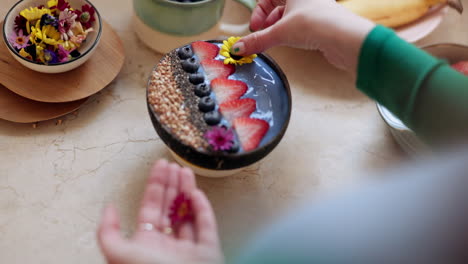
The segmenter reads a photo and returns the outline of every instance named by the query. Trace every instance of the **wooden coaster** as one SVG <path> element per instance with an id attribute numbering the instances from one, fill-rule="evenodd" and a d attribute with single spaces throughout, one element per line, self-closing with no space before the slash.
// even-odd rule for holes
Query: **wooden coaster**
<path id="1" fill-rule="evenodd" d="M 74 111 L 84 104 L 87 100 L 87 98 L 73 102 L 63 103 L 46 103 L 30 100 L 20 96 L 12 92 L 0 84 L 0 119 L 2 119 L 18 123 L 32 123 L 56 118 Z"/>
<path id="2" fill-rule="evenodd" d="M 46 74 L 33 71 L 25 67 L 15 60 L 9 52 L 2 38 L 0 41 L 0 84 L 17 94 L 32 100 L 42 102 L 59 103 L 76 101 L 90 96 L 106 87 L 110 82 L 116 78 L 123 65 L 125 56 L 122 42 L 110 25 L 103 21 L 103 29 L 101 39 L 97 49 L 89 60 L 83 65 L 72 71 L 58 74 Z M 2 34 L 3 28 L 1 22 L 0 27 L 0 34 Z"/>

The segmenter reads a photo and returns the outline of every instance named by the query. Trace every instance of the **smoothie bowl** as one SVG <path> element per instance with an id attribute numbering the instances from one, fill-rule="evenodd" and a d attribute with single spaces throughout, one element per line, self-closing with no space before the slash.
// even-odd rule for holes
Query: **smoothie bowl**
<path id="1" fill-rule="evenodd" d="M 197 174 L 212 177 L 221 177 L 231 175 L 259 161 L 271 152 L 281 140 L 287 129 L 291 113 L 291 97 L 289 84 L 285 75 L 275 62 L 264 53 L 257 56 L 239 57 L 230 55 L 228 49 L 235 39 L 231 38 L 227 41 L 197 41 L 175 49 L 165 55 L 154 69 L 148 83 L 147 94 L 147 103 L 150 116 L 157 133 L 170 150 L 176 160 L 183 165 L 191 167 Z"/>
<path id="2" fill-rule="evenodd" d="M 61 73 L 77 68 L 88 60 L 96 49 L 100 40 L 102 31 L 100 15 L 89 0 L 21 0 L 12 7 L 7 14 L 3 23 L 3 39 L 11 55 L 24 66 L 35 71 L 46 73 Z"/>

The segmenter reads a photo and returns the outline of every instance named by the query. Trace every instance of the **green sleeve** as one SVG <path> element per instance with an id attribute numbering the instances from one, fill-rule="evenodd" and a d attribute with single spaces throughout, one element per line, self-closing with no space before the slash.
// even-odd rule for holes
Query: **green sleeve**
<path id="1" fill-rule="evenodd" d="M 450 67 L 445 61 L 437 59 L 425 52 L 399 38 L 393 31 L 382 26 L 377 26 L 367 37 L 362 47 L 359 59 L 357 85 L 359 89 L 378 102 L 386 107 L 428 143 L 433 144 L 444 143 L 449 140 L 458 139 L 464 135 L 468 135 L 468 78 Z"/>

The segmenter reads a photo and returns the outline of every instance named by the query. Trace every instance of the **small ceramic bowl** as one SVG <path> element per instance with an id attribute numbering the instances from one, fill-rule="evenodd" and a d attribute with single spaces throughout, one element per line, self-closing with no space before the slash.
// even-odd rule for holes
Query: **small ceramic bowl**
<path id="1" fill-rule="evenodd" d="M 411 155 L 416 155 L 423 152 L 427 152 L 428 148 L 416 135 L 413 131 L 408 128 L 405 124 L 386 108 L 378 103 L 377 108 L 382 118 L 388 126 L 392 135 L 403 150 L 407 153 Z"/>
<path id="2" fill-rule="evenodd" d="M 92 3 L 87 0 L 67 0 L 71 7 L 80 8 L 84 5 L 90 5 L 96 10 L 95 15 L 95 21 L 93 25 L 94 31 L 89 33 L 86 40 L 79 49 L 80 56 L 67 62 L 47 65 L 32 61 L 22 57 L 8 41 L 8 36 L 13 32 L 15 17 L 24 9 L 41 5 L 47 6 L 47 0 L 21 0 L 14 5 L 8 12 L 4 20 L 3 27 L 3 38 L 4 42 L 12 56 L 19 62 L 26 67 L 37 72 L 48 73 L 60 73 L 72 70 L 80 66 L 88 60 L 96 49 L 101 38 L 102 26 L 101 18 L 98 11 Z"/>
<path id="3" fill-rule="evenodd" d="M 184 166 L 190 167 L 199 175 L 210 177 L 223 177 L 235 174 L 256 163 L 266 156 L 279 144 L 287 129 L 289 122 L 292 108 L 290 87 L 287 79 L 280 67 L 271 58 L 264 54 L 259 54 L 254 63 L 237 66 L 236 71 L 229 78 L 245 82 L 249 88 L 242 98 L 250 98 L 256 100 L 256 109 L 251 116 L 269 122 L 270 128 L 256 149 L 249 151 L 240 150 L 236 153 L 218 152 L 194 148 L 181 142 L 177 137 L 170 132 L 170 128 L 164 124 L 151 102 L 150 94 L 152 78 L 149 80 L 147 92 L 147 101 L 150 118 L 155 129 L 161 139 L 166 145 L 177 162 Z M 189 78 L 183 72 L 175 78 L 177 79 Z M 185 102 L 181 109 L 187 106 L 187 100 L 193 100 L 185 98 Z M 207 41 L 219 45 L 222 41 Z M 170 96 L 166 92 L 163 96 Z M 153 70 L 157 71 L 159 65 Z M 162 98 L 162 101 L 170 98 Z M 168 56 L 175 53 L 169 53 Z M 162 61 L 166 60 L 164 56 Z"/>
<path id="4" fill-rule="evenodd" d="M 407 153 L 412 154 L 426 153 L 430 151 L 429 147 L 420 140 L 413 131 L 408 128 L 404 123 L 383 106 L 379 104 L 377 104 L 378 111 L 383 119 L 389 127 L 391 132 L 395 139 L 399 144 Z M 459 61 L 468 60 L 468 46 L 449 43 L 444 43 L 440 44 L 436 44 L 420 47 L 425 51 L 438 58 L 446 60 L 451 64 L 455 63 Z"/>

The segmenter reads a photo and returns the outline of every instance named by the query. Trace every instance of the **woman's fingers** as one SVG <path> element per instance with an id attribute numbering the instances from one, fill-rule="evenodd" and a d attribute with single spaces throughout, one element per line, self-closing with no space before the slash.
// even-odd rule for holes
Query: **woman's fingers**
<path id="1" fill-rule="evenodd" d="M 187 240 L 193 242 L 195 242 L 196 236 L 193 223 L 186 223 L 182 224 L 178 231 L 178 238 L 182 240 Z"/>
<path id="2" fill-rule="evenodd" d="M 285 10 L 285 6 L 277 6 L 269 15 L 265 20 L 263 27 L 263 28 L 267 28 L 276 23 L 281 19 L 283 15 Z"/>
<path id="3" fill-rule="evenodd" d="M 274 9 L 278 6 L 284 5 L 285 4 L 285 0 L 259 0 L 259 1 L 251 16 L 250 27 L 252 31 L 257 31 L 262 29 L 265 28 L 264 25 L 267 18 Z"/>
<path id="4" fill-rule="evenodd" d="M 108 206 L 104 211 L 98 231 L 97 235 L 98 237 L 98 242 L 103 252 L 107 259 L 111 261 L 115 259 L 119 259 L 121 255 L 126 253 L 127 249 L 127 241 L 121 236 L 120 231 L 120 221 L 116 209 L 112 206 Z"/>
<path id="5" fill-rule="evenodd" d="M 164 202 L 162 208 L 162 216 L 160 222 L 162 228 L 170 227 L 171 223 L 169 217 L 171 207 L 175 199 L 179 193 L 180 188 L 179 173 L 181 169 L 180 166 L 174 163 L 169 163 L 166 176 L 166 182 L 164 196 Z"/>
<path id="6" fill-rule="evenodd" d="M 182 168 L 179 173 L 180 191 L 186 195 L 190 195 L 196 188 L 196 185 L 195 176 L 192 170 L 188 168 Z M 180 239 L 190 240 L 191 241 L 195 241 L 195 234 L 194 227 L 193 223 L 184 223 L 180 228 L 179 233 L 178 235 Z"/>
<path id="7" fill-rule="evenodd" d="M 267 28 L 263 30 L 252 33 L 240 39 L 237 43 L 233 45 L 232 50 L 235 55 L 249 55 L 259 53 L 264 51 L 271 47 L 276 46 L 281 44 L 282 39 L 281 35 L 280 22 Z"/>
<path id="8" fill-rule="evenodd" d="M 147 184 L 143 197 L 139 214 L 138 221 L 139 225 L 138 229 L 145 228 L 144 225 L 152 224 L 154 228 L 162 228 L 161 221 L 163 210 L 165 187 L 167 184 L 168 179 L 167 175 L 169 172 L 169 163 L 165 160 L 159 160 L 153 167 L 151 171 L 148 179 Z"/>
<path id="9" fill-rule="evenodd" d="M 182 192 L 188 195 L 195 189 L 196 189 L 196 183 L 195 176 L 192 170 L 188 168 L 181 168 L 179 172 L 180 192 Z"/>
<path id="10" fill-rule="evenodd" d="M 193 207 L 195 214 L 195 228 L 197 240 L 198 243 L 212 245 L 218 245 L 219 243 L 218 232 L 217 228 L 216 221 L 213 210 L 207 198 L 203 192 L 199 190 L 194 190 L 191 194 L 192 201 Z"/>
<path id="11" fill-rule="evenodd" d="M 183 192 L 188 195 L 196 188 L 195 175 L 190 169 L 181 167 L 174 163 L 170 163 L 165 160 L 159 160 L 154 166 L 151 171 L 142 201 L 139 216 L 139 230 L 142 231 L 153 229 L 162 230 L 167 227 L 172 226 L 169 217 L 172 204 L 179 193 Z M 193 224 L 185 224 L 179 229 L 178 238 L 195 241 L 195 234 Z M 146 232 L 143 234 L 154 234 Z"/>

